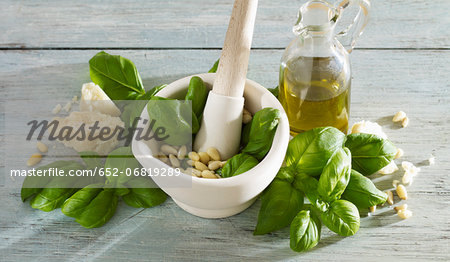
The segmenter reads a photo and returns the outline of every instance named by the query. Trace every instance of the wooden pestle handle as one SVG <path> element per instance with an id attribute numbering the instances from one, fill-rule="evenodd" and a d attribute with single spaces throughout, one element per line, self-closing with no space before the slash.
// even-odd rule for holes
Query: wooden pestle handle
<path id="1" fill-rule="evenodd" d="M 225 39 L 215 80 L 213 87 L 213 92 L 220 95 L 235 97 L 242 97 L 244 89 L 247 71 L 254 26 L 257 8 L 258 0 L 235 0 L 228 28 Z"/>

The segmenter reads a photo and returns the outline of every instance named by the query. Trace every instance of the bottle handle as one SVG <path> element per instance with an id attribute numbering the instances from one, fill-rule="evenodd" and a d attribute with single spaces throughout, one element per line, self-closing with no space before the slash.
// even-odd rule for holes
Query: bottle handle
<path id="1" fill-rule="evenodd" d="M 349 53 L 351 53 L 356 43 L 356 41 L 363 31 L 368 22 L 369 18 L 370 3 L 369 0 L 344 0 L 337 6 L 336 10 L 339 14 L 339 19 L 344 11 L 346 9 L 351 6 L 357 5 L 359 6 L 359 10 L 352 23 L 348 26 L 342 31 L 337 34 L 336 37 L 339 41 Z"/>

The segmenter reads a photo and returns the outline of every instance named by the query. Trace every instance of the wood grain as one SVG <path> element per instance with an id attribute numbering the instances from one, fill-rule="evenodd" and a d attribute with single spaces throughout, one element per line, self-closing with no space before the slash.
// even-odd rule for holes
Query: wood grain
<path id="1" fill-rule="evenodd" d="M 121 260 L 142 261 L 228 261 L 232 260 L 271 261 L 287 260 L 296 261 L 362 261 L 448 261 L 450 240 L 450 210 L 448 206 L 450 199 L 450 140 L 450 88 L 449 51 L 387 50 L 357 50 L 351 55 L 354 74 L 352 90 L 351 123 L 362 119 L 380 122 L 392 141 L 405 151 L 404 159 L 421 166 L 422 170 L 412 186 L 408 187 L 409 198 L 407 202 L 414 215 L 409 220 L 399 220 L 391 208 L 384 207 L 369 218 L 364 212 L 360 231 L 354 237 L 342 238 L 325 229 L 319 246 L 310 252 L 300 254 L 290 251 L 288 228 L 262 237 L 252 235 L 260 205 L 259 201 L 243 213 L 229 218 L 209 220 L 195 217 L 181 210 L 170 200 L 161 206 L 143 210 L 131 208 L 120 204 L 115 217 L 103 227 L 98 229 L 85 229 L 57 210 L 47 213 L 31 209 L 27 203 L 21 204 L 18 188 L 0 188 L 0 261 L 7 261 L 81 261 L 117 261 Z M 95 54 L 97 50 L 38 50 L 18 51 L 0 51 L 0 95 L 2 101 L 29 99 L 44 101 L 49 98 L 70 100 L 73 95 L 79 95 L 81 84 L 89 80 L 87 60 Z M 117 50 L 109 52 L 122 55 L 134 61 L 144 81 L 146 88 L 171 81 L 190 74 L 207 71 L 220 54 L 220 50 Z M 251 52 L 248 76 L 267 87 L 277 86 L 278 64 L 283 50 L 257 50 Z M 411 119 L 410 126 L 404 129 L 391 122 L 391 116 L 399 110 L 404 110 Z M 399 171 L 392 175 L 373 177 L 380 189 L 389 189 L 393 178 L 400 178 L 403 172 Z M 433 167 L 425 164 L 430 154 L 436 155 L 436 163 Z"/>
<path id="2" fill-rule="evenodd" d="M 232 6 L 232 0 L 198 1 L 194 0 L 110 1 L 93 0 L 65 1 L 52 0 L 46 1 L 25 1 L 3 0 L 1 5 L 0 28 L 0 48 L 46 48 L 50 47 L 67 48 L 111 47 L 154 48 L 222 48 Z M 446 14 L 450 7 L 450 1 L 446 0 L 425 1 L 415 0 L 404 1 L 400 0 L 372 1 L 371 19 L 363 35 L 357 43 L 357 48 L 450 48 L 450 17 Z M 260 0 L 254 36 L 253 47 L 266 48 L 285 48 L 293 37 L 291 27 L 295 22 L 298 9 L 306 0 L 297 1 L 275 0 Z"/>

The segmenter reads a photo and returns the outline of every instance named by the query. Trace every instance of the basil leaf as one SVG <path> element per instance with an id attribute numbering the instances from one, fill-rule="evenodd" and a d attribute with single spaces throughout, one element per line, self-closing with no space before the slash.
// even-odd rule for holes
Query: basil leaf
<path id="1" fill-rule="evenodd" d="M 350 236 L 355 234 L 359 230 L 360 224 L 360 218 L 359 213 L 357 207 L 350 202 L 345 200 L 338 200 L 331 203 L 329 209 L 325 212 L 321 214 L 322 221 L 329 229 L 338 234 L 342 236 Z"/>
<path id="2" fill-rule="evenodd" d="M 298 213 L 293 220 L 290 227 L 290 245 L 291 249 L 297 252 L 300 252 L 308 250 L 316 246 L 320 240 L 321 230 L 321 224 L 319 219 L 314 213 L 309 210 L 303 210 Z"/>
<path id="3" fill-rule="evenodd" d="M 191 140 L 192 135 L 198 131 L 199 125 L 194 113 L 192 112 L 192 108 L 186 103 L 180 100 L 170 99 L 155 96 L 146 104 L 150 119 L 155 120 L 155 124 L 154 127 L 162 127 L 165 129 L 165 133 L 168 137 L 163 141 L 172 145 L 183 145 L 189 143 Z"/>
<path id="4" fill-rule="evenodd" d="M 150 179 L 141 177 L 137 177 L 128 182 L 127 184 L 130 188 L 130 192 L 127 194 L 122 196 L 122 198 L 127 205 L 137 208 L 147 208 L 159 205 L 165 202 L 167 196 L 160 188 L 155 188 L 155 184 Z"/>
<path id="5" fill-rule="evenodd" d="M 99 227 L 103 225 L 108 221 L 109 221 L 114 214 L 118 203 L 118 196 L 114 194 L 114 191 L 110 190 L 103 190 L 94 198 L 90 202 L 84 209 L 76 218 L 76 222 L 86 228 L 92 228 Z"/>
<path id="6" fill-rule="evenodd" d="M 236 155 L 229 159 L 223 167 L 222 170 L 222 177 L 230 177 L 238 175 L 243 173 L 251 169 L 257 165 L 259 163 L 258 160 L 250 155 L 243 153 Z"/>
<path id="7" fill-rule="evenodd" d="M 21 190 L 21 197 L 23 202 L 42 191 L 42 190 L 52 179 L 52 177 L 46 176 L 27 176 L 24 180 Z M 80 164 L 75 161 L 56 161 L 54 162 L 37 168 L 37 170 L 47 170 L 51 168 L 64 168 L 73 164 Z"/>
<path id="8" fill-rule="evenodd" d="M 287 168 L 281 168 L 273 182 L 268 187 L 261 195 L 261 207 L 258 216 L 258 221 L 253 235 L 260 235 L 269 233 L 283 228 L 289 225 L 296 214 L 303 208 L 303 193 L 293 187 L 292 182 L 293 178 Z"/>
<path id="9" fill-rule="evenodd" d="M 31 207 L 37 209 L 47 212 L 51 211 L 61 206 L 64 201 L 74 193 L 77 189 L 72 187 L 87 181 L 74 177 L 66 177 L 34 176 L 27 176 L 22 184 L 21 195 L 22 201 L 34 196 L 34 197 L 30 202 Z M 84 169 L 84 166 L 76 161 L 56 161 L 52 163 L 38 168 L 37 170 L 45 170 L 56 169 L 63 170 L 66 175 L 72 170 Z"/>
<path id="10" fill-rule="evenodd" d="M 136 96 L 136 100 L 131 103 L 125 102 L 121 102 L 124 104 L 122 113 L 120 117 L 125 124 L 125 131 L 128 131 L 129 128 L 135 126 L 137 118 L 140 117 L 141 114 L 143 110 L 147 104 L 149 100 L 167 85 L 163 84 L 164 85 L 157 86 L 153 88 L 144 94 L 137 97 Z"/>
<path id="11" fill-rule="evenodd" d="M 43 211 L 48 212 L 60 207 L 61 207 L 65 200 L 78 190 L 75 188 L 43 188 L 30 202 L 31 207 L 35 209 L 39 209 Z"/>
<path id="12" fill-rule="evenodd" d="M 192 101 L 192 110 L 199 120 L 202 116 L 203 112 L 209 92 L 209 90 L 205 85 L 203 81 L 200 77 L 196 76 L 192 77 L 189 84 L 187 93 L 184 100 L 188 100 Z"/>
<path id="13" fill-rule="evenodd" d="M 350 178 L 351 166 L 351 155 L 350 151 L 346 148 L 339 149 L 333 154 L 324 168 L 319 180 L 317 189 L 319 194 L 324 201 L 330 202 L 340 198 L 341 195 L 344 191 L 348 183 Z"/>
<path id="14" fill-rule="evenodd" d="M 347 140 L 345 146 L 350 149 L 352 156 L 352 168 L 364 175 L 371 175 L 387 165 L 393 160 L 397 150 L 395 146 L 388 140 L 384 139 L 372 134 L 360 133 L 352 134 L 347 136 Z"/>
<path id="15" fill-rule="evenodd" d="M 156 86 L 151 89 L 144 94 L 137 97 L 137 100 L 149 100 L 154 96 L 160 91 L 166 87 L 168 85 L 166 84 L 161 84 L 163 85 Z"/>
<path id="16" fill-rule="evenodd" d="M 208 72 L 209 73 L 216 73 L 219 63 L 220 59 L 217 59 L 213 66 Z"/>
<path id="17" fill-rule="evenodd" d="M 242 152 L 249 154 L 259 160 L 262 160 L 270 149 L 272 145 L 273 140 L 278 124 L 281 114 L 278 109 L 268 108 L 263 108 L 254 115 L 252 120 L 248 138 L 248 142 L 246 146 L 242 149 Z"/>
<path id="18" fill-rule="evenodd" d="M 274 88 L 268 88 L 269 92 L 270 91 L 277 99 L 279 95 L 279 88 L 278 86 Z"/>
<path id="19" fill-rule="evenodd" d="M 124 187 L 124 184 L 128 182 L 132 177 L 126 175 L 127 173 L 127 168 L 133 174 L 135 169 L 140 169 L 141 167 L 140 163 L 136 160 L 132 152 L 131 147 L 119 147 L 111 152 L 106 159 L 104 167 L 105 167 L 105 175 L 108 171 L 112 175 L 107 175 L 107 187 L 118 188 Z M 125 192 L 128 193 L 128 190 Z"/>
<path id="20" fill-rule="evenodd" d="M 328 203 L 324 201 L 320 198 L 318 191 L 317 193 L 318 184 L 318 180 L 303 173 L 299 173 L 295 175 L 295 180 L 294 178 L 293 186 L 297 189 L 303 192 L 308 199 L 312 205 L 313 207 L 322 212 L 325 212 L 328 208 Z"/>
<path id="21" fill-rule="evenodd" d="M 253 119 L 252 117 L 252 120 L 248 123 L 243 125 L 241 133 L 241 140 L 240 142 L 242 147 L 244 147 L 248 144 L 250 136 L 250 132 Z"/>
<path id="22" fill-rule="evenodd" d="M 98 153 L 90 151 L 81 151 L 83 152 L 79 152 L 79 154 L 84 163 L 85 164 L 87 169 L 90 169 L 101 168 L 104 166 L 101 160 L 101 158 L 98 154 Z"/>
<path id="23" fill-rule="evenodd" d="M 93 184 L 85 187 L 79 190 L 64 202 L 61 210 L 64 215 L 75 218 L 81 215 L 84 210 L 97 195 L 102 191 L 103 191 L 102 184 Z"/>
<path id="24" fill-rule="evenodd" d="M 129 60 L 117 55 L 111 55 L 103 51 L 98 53 L 93 57 L 89 61 L 90 75 L 91 79 L 95 84 L 99 85 L 112 100 L 134 100 L 141 95 L 145 94 L 141 78 L 134 64 Z"/>
<path id="25" fill-rule="evenodd" d="M 300 173 L 305 173 L 312 176 L 319 176 L 333 153 L 341 148 L 345 139 L 345 135 L 337 129 L 333 127 L 324 127 L 320 128 L 316 128 L 299 134 L 290 141 L 286 155 L 286 164 Z"/>
<path id="26" fill-rule="evenodd" d="M 353 203 L 359 208 L 367 208 L 385 203 L 387 199 L 387 194 L 377 189 L 373 182 L 368 178 L 364 176 L 355 170 L 351 170 L 351 174 L 349 182 L 343 194 L 342 193 L 342 198 L 347 200 Z"/>

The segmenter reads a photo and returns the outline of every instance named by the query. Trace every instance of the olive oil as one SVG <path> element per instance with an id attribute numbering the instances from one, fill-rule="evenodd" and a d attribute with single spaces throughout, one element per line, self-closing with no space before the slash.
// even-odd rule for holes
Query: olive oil
<path id="1" fill-rule="evenodd" d="M 350 97 L 350 68 L 343 65 L 342 61 L 337 57 L 306 57 L 300 56 L 281 64 L 280 72 L 279 99 L 285 110 L 289 119 L 291 134 L 294 135 L 311 129 L 316 127 L 333 126 L 346 133 L 348 128 Z"/>

